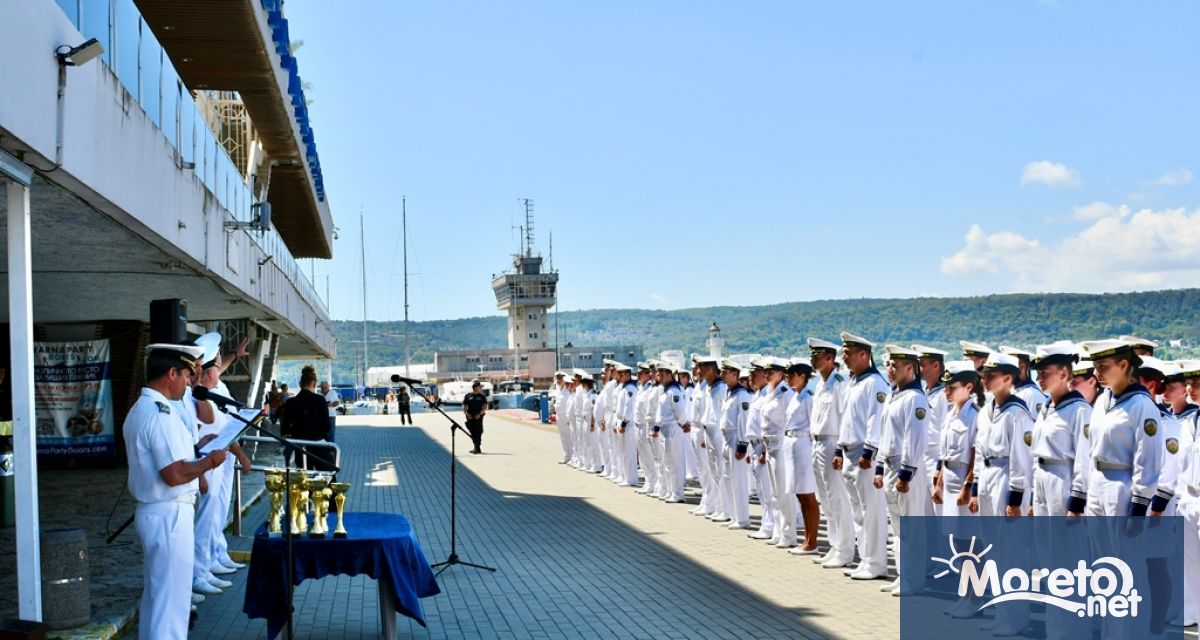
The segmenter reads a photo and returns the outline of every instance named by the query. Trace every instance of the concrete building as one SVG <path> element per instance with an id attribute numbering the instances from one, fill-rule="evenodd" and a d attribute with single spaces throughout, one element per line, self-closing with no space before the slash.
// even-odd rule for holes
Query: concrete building
<path id="1" fill-rule="evenodd" d="M 22 619 L 41 620 L 33 349 L 35 341 L 109 340 L 114 418 L 118 430 L 139 386 L 151 299 L 186 298 L 192 331 L 221 330 L 229 350 L 243 337 L 251 338 L 251 355 L 229 373 L 230 388 L 246 403 L 260 403 L 261 380 L 269 380 L 276 357 L 329 358 L 335 347 L 328 312 L 299 261 L 332 257 L 333 225 L 314 138 L 280 0 L 237 0 L 219 3 L 160 0 L 23 0 L 0 2 L 0 211 L 5 211 L 3 321 L 8 323 L 9 378 L 12 382 L 14 451 L 17 489 L 19 604 Z M 271 226 L 260 224 L 269 208 Z"/>
<path id="2" fill-rule="evenodd" d="M 520 251 L 513 256 L 513 271 L 493 278 L 492 287 L 497 300 L 497 308 L 508 313 L 508 349 L 515 350 L 543 349 L 555 346 L 550 337 L 554 330 L 550 317 L 550 309 L 556 305 L 556 292 L 558 273 L 552 270 L 543 272 L 543 258 L 533 250 L 534 235 L 532 201 L 524 199 L 525 209 L 524 241 Z"/>
<path id="3" fill-rule="evenodd" d="M 564 347 L 559 349 L 557 362 L 554 348 L 517 351 L 508 349 L 463 350 L 435 353 L 435 370 L 430 376 L 438 380 L 469 379 L 475 378 L 498 381 L 520 378 L 543 382 L 550 381 L 557 369 L 581 369 L 597 374 L 603 367 L 603 359 L 617 360 L 632 365 L 643 359 L 643 347 L 627 345 L 622 346 L 588 347 Z"/>

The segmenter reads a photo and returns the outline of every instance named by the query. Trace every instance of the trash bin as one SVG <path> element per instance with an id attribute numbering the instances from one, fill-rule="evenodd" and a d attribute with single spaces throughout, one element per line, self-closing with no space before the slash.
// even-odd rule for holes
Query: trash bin
<path id="1" fill-rule="evenodd" d="M 539 414 L 541 423 L 546 424 L 550 424 L 550 413 L 549 396 L 548 391 L 541 391 L 539 394 Z"/>
<path id="2" fill-rule="evenodd" d="M 89 622 L 91 617 L 89 566 L 86 531 L 82 529 L 46 530 L 41 535 L 41 557 L 43 621 L 49 629 L 62 629 L 80 626 Z"/>

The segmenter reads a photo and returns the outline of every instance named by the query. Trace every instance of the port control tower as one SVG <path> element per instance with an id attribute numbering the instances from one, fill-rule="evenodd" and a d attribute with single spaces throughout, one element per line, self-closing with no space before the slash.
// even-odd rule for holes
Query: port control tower
<path id="1" fill-rule="evenodd" d="M 549 338 L 553 330 L 548 321 L 550 309 L 555 306 L 558 273 L 553 271 L 543 271 L 543 257 L 533 251 L 534 228 L 533 223 L 533 201 L 525 198 L 525 224 L 523 228 L 523 242 L 520 252 L 513 255 L 513 270 L 499 275 L 492 280 L 492 288 L 496 296 L 498 309 L 508 311 L 508 348 L 515 350 L 543 349 L 549 346 Z"/>

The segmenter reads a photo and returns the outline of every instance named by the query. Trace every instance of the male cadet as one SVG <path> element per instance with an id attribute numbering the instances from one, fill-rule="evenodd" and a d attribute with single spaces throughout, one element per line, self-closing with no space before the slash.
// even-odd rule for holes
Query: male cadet
<path id="1" fill-rule="evenodd" d="M 1048 397 L 1030 377 L 1031 361 L 1035 354 L 1014 347 L 1006 346 L 1001 346 L 1000 351 L 1017 358 L 1021 381 L 1016 382 L 1015 387 L 1016 393 L 1026 404 L 1031 414 L 1031 419 L 1035 419 L 1049 401 Z"/>
<path id="2" fill-rule="evenodd" d="M 699 506 L 689 511 L 694 515 L 709 516 L 716 510 L 711 504 L 716 495 L 710 492 L 711 466 L 707 457 L 704 439 L 705 432 L 703 420 L 709 408 L 711 388 L 706 380 L 699 375 L 698 356 L 694 354 L 691 359 L 697 382 L 692 388 L 686 388 L 688 399 L 688 415 L 686 425 L 690 443 L 689 449 L 696 460 L 692 465 L 696 469 L 701 491 Z"/>
<path id="3" fill-rule="evenodd" d="M 1158 346 L 1156 342 L 1131 335 L 1122 335 L 1117 338 L 1132 347 L 1134 353 L 1139 356 L 1153 356 Z"/>
<path id="4" fill-rule="evenodd" d="M 618 377 L 617 408 L 614 428 L 618 437 L 617 456 L 620 466 L 618 470 L 619 486 L 634 487 L 638 485 L 637 441 L 636 416 L 638 386 L 631 378 L 632 368 L 620 362 L 615 367 Z"/>
<path id="5" fill-rule="evenodd" d="M 1185 433 L 1166 404 L 1158 405 L 1161 415 L 1158 426 L 1165 450 L 1162 469 L 1159 478 L 1157 492 L 1151 503 L 1150 509 L 1151 515 L 1175 515 L 1175 488 L 1179 466 L 1179 448 L 1192 446 L 1191 432 Z M 1168 382 L 1182 379 L 1180 367 L 1151 356 L 1141 356 L 1142 362 L 1135 374 L 1139 383 L 1146 387 L 1152 397 L 1164 395 Z"/>
<path id="6" fill-rule="evenodd" d="M 1190 432 L 1191 437 L 1196 440 L 1198 422 L 1200 422 L 1200 407 L 1189 394 L 1191 387 L 1197 387 L 1200 392 L 1200 361 L 1181 361 L 1177 363 L 1181 369 L 1178 393 L 1169 393 L 1175 388 L 1172 383 L 1168 383 L 1168 392 L 1166 400 L 1171 407 L 1173 413 L 1180 422 L 1183 429 Z"/>
<path id="7" fill-rule="evenodd" d="M 928 478 L 924 468 L 927 449 L 927 429 L 925 423 L 930 418 L 928 401 L 918 376 L 920 352 L 895 345 L 886 345 L 889 377 L 894 385 L 892 394 L 886 405 L 881 422 L 881 433 L 875 471 L 874 486 L 885 491 L 886 500 L 896 534 L 896 558 L 901 557 L 901 543 L 918 547 L 913 557 L 925 558 L 926 536 L 919 536 L 902 541 L 900 534 L 900 519 L 905 516 L 925 516 L 930 493 L 925 484 Z M 880 590 L 895 595 L 915 593 L 926 578 L 923 571 L 915 576 L 903 573 L 894 581 Z"/>
<path id="8" fill-rule="evenodd" d="M 775 528 L 767 544 L 773 544 L 780 548 L 792 548 L 797 542 L 796 524 L 798 502 L 784 492 L 788 484 L 786 476 L 788 469 L 783 458 L 783 447 L 787 425 L 787 410 L 795 392 L 786 384 L 785 373 L 791 364 L 788 360 L 776 357 L 767 357 L 763 363 L 767 371 L 766 394 L 761 413 L 761 428 L 765 449 L 764 457 L 759 460 L 767 465 L 768 481 L 766 485 L 768 493 L 759 495 L 764 510 L 771 509 Z"/>
<path id="9" fill-rule="evenodd" d="M 650 390 L 650 397 L 647 402 L 647 421 L 651 454 L 651 463 L 654 467 L 655 483 L 646 485 L 650 489 L 646 495 L 657 498 L 664 496 L 667 480 L 667 475 L 665 469 L 665 450 L 661 424 L 659 418 L 659 407 L 665 385 L 663 381 L 665 376 L 670 382 L 674 382 L 673 371 L 669 365 L 662 361 L 650 360 L 651 373 L 654 384 Z"/>
<path id="10" fill-rule="evenodd" d="M 932 495 L 940 454 L 941 429 L 948 403 L 942 379 L 945 372 L 945 358 L 947 352 L 923 345 L 913 344 L 910 348 L 920 354 L 919 367 L 919 378 L 924 384 L 924 390 L 929 407 L 927 417 L 924 421 L 927 430 L 926 473 L 930 498 L 926 515 L 934 516 L 937 512 L 932 501 Z"/>
<path id="11" fill-rule="evenodd" d="M 700 452 L 707 460 L 708 472 L 708 483 L 704 492 L 708 500 L 708 513 L 701 514 L 716 522 L 728 522 L 730 518 L 724 492 L 721 487 L 725 463 L 725 439 L 722 433 L 721 422 L 725 401 L 728 395 L 728 385 L 721 379 L 719 359 L 711 356 L 703 356 L 697 360 L 698 374 L 709 391 L 704 399 L 705 409 L 699 420 L 703 430 L 702 447 Z"/>
<path id="12" fill-rule="evenodd" d="M 977 372 L 981 372 L 982 368 L 986 362 L 988 356 L 993 350 L 985 344 L 976 342 L 960 340 L 960 344 L 964 358 L 973 362 Z"/>
<path id="13" fill-rule="evenodd" d="M 1183 521 L 1184 559 L 1184 591 L 1182 616 L 1170 622 L 1172 626 L 1193 626 L 1200 615 L 1200 446 L 1194 440 L 1192 446 L 1181 449 L 1177 455 L 1181 456 L 1178 477 L 1176 482 L 1177 514 Z M 1181 368 L 1184 379 L 1200 384 L 1200 361 L 1186 361 Z M 1188 432 L 1188 425 L 1184 424 L 1183 432 Z"/>
<path id="14" fill-rule="evenodd" d="M 819 501 L 827 522 L 827 532 L 830 548 L 826 554 L 813 560 L 827 568 L 840 568 L 852 562 L 855 551 L 855 530 L 850 497 L 845 479 L 832 465 L 837 445 L 846 391 L 848 387 L 846 379 L 837 369 L 835 360 L 838 347 L 833 343 L 810 337 L 808 341 L 811 366 L 821 376 L 814 394 L 810 429 L 813 439 L 813 463 Z"/>
<path id="15" fill-rule="evenodd" d="M 603 386 L 597 404 L 598 425 L 600 429 L 600 442 L 604 471 L 602 477 L 614 482 L 618 482 L 618 465 L 616 457 L 614 418 L 618 387 L 615 371 L 616 362 L 610 359 L 604 359 Z"/>
<path id="16" fill-rule="evenodd" d="M 645 479 L 641 487 L 636 491 L 640 494 L 649 494 L 657 484 L 657 473 L 650 441 L 650 427 L 651 419 L 648 413 L 648 407 L 654 388 L 649 362 L 638 362 L 638 388 L 635 407 L 635 420 L 637 443 L 637 461 L 641 465 Z"/>
<path id="17" fill-rule="evenodd" d="M 843 360 L 852 376 L 846 396 L 846 404 L 833 461 L 834 470 L 842 470 L 849 489 L 857 499 L 855 519 L 860 524 L 858 546 L 861 561 L 855 568 L 844 570 L 845 575 L 857 580 L 871 580 L 887 575 L 887 507 L 883 491 L 874 486 L 872 459 L 878 448 L 882 415 L 890 393 L 890 386 L 874 365 L 872 350 L 875 344 L 866 339 L 847 332 L 841 332 Z"/>
<path id="18" fill-rule="evenodd" d="M 571 437 L 571 443 L 572 457 L 569 465 L 577 469 L 583 469 L 583 438 L 579 431 L 578 408 L 580 403 L 579 399 L 582 393 L 582 371 L 576 369 L 568 379 L 568 385 L 565 404 L 565 421 Z"/>
<path id="19" fill-rule="evenodd" d="M 147 382 L 123 424 L 123 434 L 128 460 L 128 489 L 137 502 L 135 526 L 143 547 L 143 591 L 140 609 L 139 636 L 144 639 L 183 639 L 187 637 L 190 606 L 190 587 L 194 550 L 194 505 L 199 487 L 198 477 L 225 462 L 225 450 L 214 451 L 199 459 L 191 435 L 172 406 L 191 384 L 197 359 L 203 354 L 203 348 L 194 345 L 152 344 L 147 347 L 146 374 Z"/>
<path id="20" fill-rule="evenodd" d="M 747 423 L 747 438 L 749 445 L 747 458 L 755 484 L 759 503 L 762 508 L 762 515 L 759 530 L 746 535 L 752 539 L 768 540 L 775 536 L 774 510 L 771 506 L 771 477 L 767 466 L 766 449 L 763 441 L 762 424 L 762 416 L 763 408 L 768 397 L 766 358 L 760 357 L 752 360 L 749 381 L 750 388 L 754 395 L 748 410 Z"/>
<path id="21" fill-rule="evenodd" d="M 686 478 L 686 448 L 690 443 L 683 432 L 681 426 L 687 418 L 688 404 L 684 388 L 676 379 L 675 374 L 682 371 L 674 371 L 669 365 L 659 368 L 660 380 L 663 388 L 658 405 L 658 425 L 663 443 L 664 462 L 662 471 L 665 476 L 664 490 L 660 498 L 669 503 L 683 503 Z"/>
<path id="22" fill-rule="evenodd" d="M 572 456 L 570 426 L 565 419 L 566 401 L 568 390 L 568 386 L 565 381 L 566 373 L 560 370 L 555 372 L 555 382 L 550 394 L 552 401 L 563 454 L 560 464 L 570 463 Z"/>
<path id="23" fill-rule="evenodd" d="M 696 452 L 698 444 L 699 429 L 692 430 L 692 407 L 693 399 L 696 389 L 693 379 L 692 370 L 685 364 L 676 371 L 678 381 L 684 392 L 687 410 L 683 417 L 681 424 L 682 431 L 685 435 L 686 442 L 684 447 L 685 465 L 685 482 L 689 479 L 700 479 L 700 472 L 698 466 L 698 456 Z"/>
<path id="24" fill-rule="evenodd" d="M 723 382 L 728 390 L 721 407 L 720 429 L 723 442 L 724 461 L 721 466 L 721 488 L 725 515 L 731 520 L 728 528 L 732 530 L 746 529 L 750 526 L 749 511 L 749 479 L 745 464 L 748 448 L 746 436 L 746 422 L 752 396 L 750 392 L 739 380 L 741 371 L 737 363 L 728 359 L 721 359 Z"/>
<path id="25" fill-rule="evenodd" d="M 1043 516 L 1082 515 L 1086 502 L 1086 477 L 1090 472 L 1085 428 L 1090 424 L 1091 407 L 1079 393 L 1069 390 L 1073 366 L 1077 358 L 1074 344 L 1067 340 L 1036 347 L 1036 358 L 1033 363 L 1038 373 L 1038 384 L 1050 401 L 1036 416 L 1032 434 L 1031 455 L 1033 464 L 1032 515 Z"/>

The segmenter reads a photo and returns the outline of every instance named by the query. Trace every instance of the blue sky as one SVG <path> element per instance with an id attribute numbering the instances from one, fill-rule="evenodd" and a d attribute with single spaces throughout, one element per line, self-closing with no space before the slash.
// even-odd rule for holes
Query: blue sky
<path id="1" fill-rule="evenodd" d="M 1200 223 L 1195 150 L 1200 147 L 1197 5 L 1185 2 L 968 2 L 838 3 L 694 1 L 506 2 L 289 0 L 285 8 L 304 79 L 338 234 L 334 260 L 316 265 L 318 289 L 332 277 L 331 314 L 338 319 L 362 318 L 358 211 L 366 215 L 369 316 L 380 320 L 401 319 L 400 196 L 408 196 L 412 319 L 423 320 L 497 314 L 488 282 L 518 247 L 519 197 L 535 199 L 537 246 L 546 253 L 552 229 L 562 310 L 617 307 L 674 308 L 835 298 L 973 295 L 1019 291 L 1121 291 L 1196 286 L 1200 278 Z"/>

